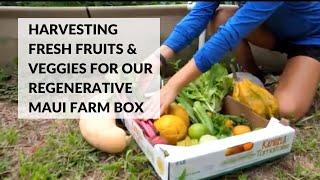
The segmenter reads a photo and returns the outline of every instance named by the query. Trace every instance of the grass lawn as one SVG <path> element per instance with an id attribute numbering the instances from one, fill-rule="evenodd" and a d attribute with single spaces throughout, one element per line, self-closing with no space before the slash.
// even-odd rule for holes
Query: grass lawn
<path id="1" fill-rule="evenodd" d="M 131 144 L 122 154 L 109 154 L 96 150 L 86 143 L 82 137 L 79 130 L 77 121 L 73 120 L 65 121 L 57 120 L 29 121 L 17 120 L 17 103 L 16 81 L 14 77 L 12 78 L 7 78 L 0 83 L 0 179 L 55 179 L 59 178 L 66 179 L 157 179 L 157 176 L 146 158 L 134 141 Z M 221 177 L 218 179 L 237 179 L 241 180 L 250 179 L 320 179 L 320 90 L 318 90 L 318 94 L 311 112 L 299 123 L 294 126 L 297 132 L 292 151 L 290 154 L 277 160 Z"/>

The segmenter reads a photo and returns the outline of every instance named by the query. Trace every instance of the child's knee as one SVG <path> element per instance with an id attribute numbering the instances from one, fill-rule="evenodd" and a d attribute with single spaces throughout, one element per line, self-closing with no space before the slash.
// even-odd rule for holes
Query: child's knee
<path id="1" fill-rule="evenodd" d="M 297 98 L 298 97 L 292 97 L 286 93 L 279 93 L 274 95 L 277 99 L 279 104 L 279 112 L 280 116 L 288 119 L 292 122 L 295 122 L 305 115 L 306 111 L 306 107 L 303 107 L 303 104 L 298 101 Z"/>

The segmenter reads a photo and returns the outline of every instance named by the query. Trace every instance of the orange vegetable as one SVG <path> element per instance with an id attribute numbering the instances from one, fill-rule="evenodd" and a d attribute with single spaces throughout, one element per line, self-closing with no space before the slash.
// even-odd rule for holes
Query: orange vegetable
<path id="1" fill-rule="evenodd" d="M 253 143 L 250 142 L 248 143 L 243 144 L 243 147 L 245 151 L 248 151 L 252 149 L 253 147 Z"/>
<path id="2" fill-rule="evenodd" d="M 189 116 L 186 110 L 180 105 L 176 103 L 171 103 L 166 114 L 176 115 L 177 116 L 181 118 L 185 123 L 188 128 L 190 124 Z"/>
<path id="3" fill-rule="evenodd" d="M 234 122 L 232 120 L 228 119 L 226 119 L 225 122 L 225 126 L 232 129 L 233 128 Z"/>
<path id="4" fill-rule="evenodd" d="M 184 120 L 183 121 L 180 117 L 173 115 L 164 115 L 154 122 L 154 125 L 156 129 L 160 134 L 160 136 L 166 139 L 170 144 L 174 145 L 179 141 L 185 138 L 187 134 L 187 127 Z"/>
<path id="5" fill-rule="evenodd" d="M 238 135 L 246 133 L 251 131 L 250 127 L 245 125 L 239 125 L 235 126 L 232 130 L 232 134 L 234 135 Z"/>
<path id="6" fill-rule="evenodd" d="M 242 145 L 238 145 L 238 146 L 231 147 L 225 150 L 225 155 L 228 156 L 235 154 L 240 153 L 244 151 L 244 147 Z"/>

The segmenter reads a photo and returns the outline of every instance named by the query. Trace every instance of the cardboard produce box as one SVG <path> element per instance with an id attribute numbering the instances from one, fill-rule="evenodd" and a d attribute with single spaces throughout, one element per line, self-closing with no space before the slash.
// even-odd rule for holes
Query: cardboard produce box
<path id="1" fill-rule="evenodd" d="M 157 173 L 163 179 L 178 179 L 183 176 L 186 179 L 198 179 L 219 176 L 233 171 L 260 163 L 289 153 L 291 149 L 294 138 L 295 132 L 293 128 L 281 124 L 279 120 L 272 118 L 269 121 L 257 115 L 244 105 L 234 100 L 230 96 L 226 96 L 224 104 L 224 112 L 233 115 L 240 115 L 247 119 L 251 128 L 264 127 L 264 128 L 247 133 L 201 144 L 190 146 L 176 146 L 160 144 L 152 146 L 145 137 L 142 130 L 136 122 L 132 120 L 125 120 L 125 125 L 149 160 Z"/>

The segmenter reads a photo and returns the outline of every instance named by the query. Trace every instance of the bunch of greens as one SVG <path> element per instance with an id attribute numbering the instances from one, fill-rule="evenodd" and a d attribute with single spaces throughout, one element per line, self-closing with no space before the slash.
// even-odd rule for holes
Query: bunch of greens
<path id="1" fill-rule="evenodd" d="M 210 134 L 221 137 L 222 136 L 230 135 L 230 128 L 225 126 L 225 119 L 234 119 L 240 122 L 239 118 L 231 117 L 217 113 L 222 109 L 223 98 L 232 90 L 233 84 L 233 79 L 230 77 L 228 77 L 228 72 L 226 68 L 221 64 L 217 63 L 207 72 L 203 74 L 197 79 L 184 88 L 183 88 L 181 92 L 177 98 L 178 103 L 182 105 L 186 110 L 191 118 L 193 123 L 202 123 L 207 127 L 210 132 Z"/>

